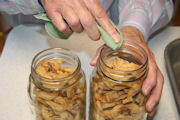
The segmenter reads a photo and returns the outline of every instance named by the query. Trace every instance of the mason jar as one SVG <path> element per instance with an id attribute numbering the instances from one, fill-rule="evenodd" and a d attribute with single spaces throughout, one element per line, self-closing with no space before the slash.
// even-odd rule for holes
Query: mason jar
<path id="1" fill-rule="evenodd" d="M 143 82 L 146 78 L 148 70 L 148 60 L 147 56 L 145 52 L 141 47 L 136 44 L 128 42 L 124 42 L 122 46 L 118 50 L 114 51 L 106 46 L 102 49 L 96 67 L 93 72 L 91 77 L 90 98 L 90 119 L 93 120 L 141 120 L 145 119 L 146 115 L 145 106 L 146 101 L 146 97 L 142 94 L 141 89 Z"/>
<path id="2" fill-rule="evenodd" d="M 34 58 L 32 62 L 31 69 L 31 73 L 29 79 L 28 93 L 29 95 L 31 108 L 33 116 L 33 120 L 85 120 L 85 116 L 86 94 L 86 83 L 85 76 L 81 68 L 81 64 L 79 59 L 74 53 L 69 50 L 61 48 L 52 48 L 43 51 L 37 54 Z"/>

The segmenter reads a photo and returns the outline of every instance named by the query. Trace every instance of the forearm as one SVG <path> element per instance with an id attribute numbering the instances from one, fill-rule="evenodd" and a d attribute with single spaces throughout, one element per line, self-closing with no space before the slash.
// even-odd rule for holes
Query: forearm
<path id="1" fill-rule="evenodd" d="M 39 4 L 37 0 L 0 0 L 0 11 L 3 11 L 9 14 L 15 14 L 22 13 L 26 15 L 34 14 L 39 12 L 43 10 L 43 9 L 40 4 Z"/>
<path id="2" fill-rule="evenodd" d="M 148 38 L 153 32 L 162 27 L 169 22 L 172 17 L 173 5 L 171 1 L 170 0 L 166 0 L 166 2 L 163 0 L 154 0 L 156 1 L 148 0 L 137 0 L 127 1 L 121 0 L 119 3 L 119 15 L 120 13 L 119 19 L 119 23 L 118 27 L 121 28 L 122 28 L 125 26 L 132 26 L 138 29 L 143 35 L 145 40 L 149 39 Z"/>

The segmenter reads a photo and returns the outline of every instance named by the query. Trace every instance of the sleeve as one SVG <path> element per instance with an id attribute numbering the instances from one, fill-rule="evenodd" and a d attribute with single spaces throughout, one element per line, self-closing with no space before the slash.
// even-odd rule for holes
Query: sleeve
<path id="1" fill-rule="evenodd" d="M 11 15 L 13 14 L 17 14 L 21 13 L 25 15 L 29 15 L 33 14 L 38 13 L 43 10 L 43 9 L 39 3 L 38 0 L 0 0 L 0 11 L 2 11 L 7 13 Z"/>
<path id="2" fill-rule="evenodd" d="M 124 26 L 133 26 L 137 28 L 141 31 L 144 36 L 144 38 L 147 42 L 148 37 L 154 32 L 164 26 L 171 20 L 173 13 L 173 4 L 171 0 L 120 0 L 118 4 L 119 4 L 119 22 L 118 27 L 121 28 Z"/>

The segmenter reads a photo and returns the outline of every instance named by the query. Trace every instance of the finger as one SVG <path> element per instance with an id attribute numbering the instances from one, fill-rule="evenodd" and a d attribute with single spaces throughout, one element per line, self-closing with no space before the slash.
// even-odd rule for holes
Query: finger
<path id="1" fill-rule="evenodd" d="M 91 0 L 84 0 L 85 3 L 88 8 L 91 12 L 92 14 L 96 19 L 101 26 L 111 37 L 115 43 L 119 43 L 120 41 L 120 37 L 116 30 L 115 29 L 112 25 L 106 13 L 103 8 L 102 8 L 98 2 L 99 1 Z"/>
<path id="2" fill-rule="evenodd" d="M 59 31 L 66 33 L 71 33 L 72 31 L 71 30 L 65 22 L 60 13 L 56 11 L 52 11 L 48 10 L 46 11 L 51 20 L 55 26 L 56 26 Z"/>
<path id="3" fill-rule="evenodd" d="M 61 13 L 63 17 L 67 22 L 68 24 L 74 32 L 78 32 L 79 33 L 83 31 L 82 24 L 81 26 L 80 19 L 79 18 L 71 7 L 71 6 L 68 5 L 68 3 L 63 3 L 59 5 L 62 7 L 59 8 Z"/>
<path id="4" fill-rule="evenodd" d="M 99 47 L 97 51 L 95 56 L 90 63 L 91 66 L 96 66 L 96 64 L 100 55 L 100 53 L 102 49 L 104 46 L 103 44 L 101 47 Z"/>
<path id="5" fill-rule="evenodd" d="M 148 68 L 149 67 L 146 79 L 145 80 L 143 83 L 142 90 L 143 94 L 147 96 L 150 92 L 156 85 L 157 79 L 157 74 L 156 76 L 157 72 L 157 68 L 158 70 L 153 53 L 149 50 L 148 46 L 143 42 L 140 42 L 139 44 L 145 51 L 148 57 L 148 66 L 149 64 Z"/>
<path id="6" fill-rule="evenodd" d="M 96 25 L 95 20 L 91 14 L 86 7 L 83 1 L 81 0 L 77 0 L 73 1 L 74 4 L 73 9 L 77 12 L 75 13 L 79 16 L 81 24 L 82 24 L 89 37 L 93 40 L 98 40 L 100 38 L 100 34 Z"/>
<path id="7" fill-rule="evenodd" d="M 157 79 L 157 69 L 158 69 L 156 64 L 152 56 L 150 55 L 149 54 L 148 61 L 149 59 L 148 63 L 149 67 L 148 65 L 149 68 L 146 79 L 145 80 L 143 83 L 142 90 L 143 94 L 147 96 L 156 85 Z"/>
<path id="8" fill-rule="evenodd" d="M 163 87 L 164 79 L 162 74 L 159 69 L 157 72 L 157 83 L 154 89 L 153 89 L 151 94 L 146 104 L 146 109 L 148 113 L 149 111 L 149 113 L 153 111 L 156 107 L 158 104 L 160 100 L 161 95 Z"/>

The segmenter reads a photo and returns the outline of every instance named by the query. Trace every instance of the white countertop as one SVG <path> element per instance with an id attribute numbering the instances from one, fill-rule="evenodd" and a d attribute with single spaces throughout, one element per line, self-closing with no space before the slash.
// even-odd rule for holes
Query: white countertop
<path id="1" fill-rule="evenodd" d="M 28 78 L 30 73 L 30 67 L 32 59 L 37 53 L 45 49 L 52 47 L 61 47 L 68 48 L 74 51 L 79 56 L 88 81 L 89 81 L 89 77 L 93 68 L 88 64 L 95 53 L 97 48 L 102 44 L 103 44 L 102 40 L 95 42 L 90 40 L 85 33 L 78 34 L 74 34 L 67 40 L 55 40 L 49 37 L 44 30 L 42 26 L 33 25 L 29 26 L 21 25 L 12 30 L 8 36 L 5 45 L 3 52 L 0 58 L 0 120 L 31 120 L 31 114 L 29 108 L 27 93 Z M 166 45 L 173 40 L 180 37 L 180 27 L 169 27 L 153 38 L 151 40 L 149 43 L 149 46 L 154 53 L 157 61 L 157 63 L 161 70 L 164 75 L 165 81 L 164 87 L 161 100 L 159 106 L 158 111 L 154 119 L 155 120 L 179 120 L 180 118 L 178 114 L 176 109 L 174 100 L 165 67 L 164 58 L 164 50 Z"/>

